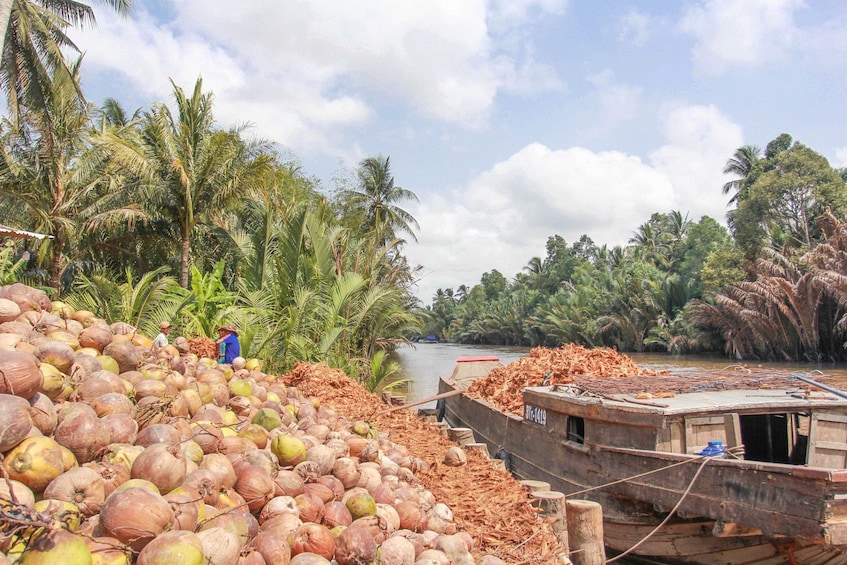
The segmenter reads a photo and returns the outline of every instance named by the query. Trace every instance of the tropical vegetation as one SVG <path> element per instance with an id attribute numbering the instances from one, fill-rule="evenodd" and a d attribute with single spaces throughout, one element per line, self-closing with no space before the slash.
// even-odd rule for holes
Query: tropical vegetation
<path id="1" fill-rule="evenodd" d="M 93 10 L 84 3 L 12 0 L 10 5 L 0 4 L 0 15 L 9 15 L 0 80 L 8 96 L 9 115 L 0 121 L 0 209 L 5 224 L 48 235 L 43 241 L 20 240 L 6 244 L 0 255 L 0 275 L 4 283 L 20 281 L 49 290 L 53 298 L 90 311 L 110 322 L 125 321 L 153 336 L 160 321 L 169 320 L 183 335 L 213 337 L 221 324 L 237 324 L 243 356 L 264 358 L 268 370 L 286 370 L 299 361 L 321 361 L 342 369 L 374 390 L 398 379 L 397 365 L 384 355 L 421 327 L 412 309 L 414 273 L 402 254 L 406 236 L 415 237 L 416 221 L 402 206 L 417 196 L 395 183 L 388 156 L 363 158 L 354 179 L 329 195 L 294 162 L 285 162 L 274 143 L 251 138 L 246 128 L 222 128 L 214 118 L 214 94 L 204 90 L 200 77 L 189 90 L 173 83 L 173 106 L 162 102 L 130 114 L 114 99 L 97 108 L 86 101 L 80 88 L 81 62 L 58 57 L 63 48 L 74 47 L 66 33 L 72 25 L 93 21 Z M 123 13 L 132 3 L 113 1 L 110 6 Z"/>
<path id="2" fill-rule="evenodd" d="M 727 229 L 706 215 L 695 222 L 679 211 L 657 212 L 635 229 L 627 245 L 618 247 L 598 246 L 586 235 L 569 245 L 559 234 L 548 238 L 545 258 L 535 257 L 511 280 L 495 270 L 483 274 L 478 285 L 438 289 L 426 311 L 425 335 L 433 334 L 454 342 L 553 346 L 564 343 L 614 347 L 623 350 L 679 353 L 719 352 L 738 359 L 833 361 L 847 359 L 847 314 L 844 290 L 847 246 L 847 171 L 832 168 L 824 157 L 784 133 L 768 143 L 764 152 L 755 145 L 742 146 L 728 159 L 723 172 L 734 177 L 721 188 L 728 197 Z"/>

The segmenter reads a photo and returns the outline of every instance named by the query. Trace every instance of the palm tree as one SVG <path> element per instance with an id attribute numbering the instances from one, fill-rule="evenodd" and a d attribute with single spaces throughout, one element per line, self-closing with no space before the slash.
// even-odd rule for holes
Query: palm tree
<path id="1" fill-rule="evenodd" d="M 755 145 L 744 145 L 736 150 L 732 157 L 728 159 L 722 172 L 725 174 L 731 174 L 738 177 L 724 184 L 722 190 L 723 194 L 734 193 L 727 204 L 736 203 L 739 197 L 739 193 L 743 187 L 744 183 L 756 164 L 762 157 L 762 152 L 761 148 Z"/>
<path id="2" fill-rule="evenodd" d="M 159 321 L 176 319 L 188 302 L 172 277 L 167 275 L 168 267 L 161 267 L 143 274 L 137 281 L 132 273 L 128 270 L 125 275 L 125 282 L 119 283 L 112 279 L 110 273 L 95 273 L 89 276 L 82 275 L 75 281 L 74 288 L 65 301 L 77 310 L 83 309 L 91 311 L 108 322 L 127 322 L 140 330 L 145 335 L 155 335 Z"/>
<path id="3" fill-rule="evenodd" d="M 247 191 L 253 181 L 267 171 L 271 160 L 270 155 L 262 152 L 263 144 L 252 146 L 243 141 L 238 130 L 223 131 L 215 128 L 212 110 L 213 94 L 202 92 L 202 79 L 198 78 L 190 96 L 172 82 L 177 110 L 176 116 L 164 103 L 145 115 L 140 144 L 123 143 L 113 154 L 114 159 L 144 180 L 151 208 L 157 209 L 171 225 L 179 242 L 179 281 L 183 288 L 187 287 L 192 249 L 192 239 L 199 228 L 211 228 L 217 215 L 227 208 L 237 194 Z"/>
<path id="4" fill-rule="evenodd" d="M 62 48 L 78 49 L 65 32 L 68 27 L 95 23 L 94 12 L 90 6 L 78 0 L 1 0 L 0 5 L 0 55 L 2 59 L 0 66 L 0 83 L 7 93 L 10 115 L 17 119 L 22 117 L 22 108 L 27 107 L 37 110 L 46 108 L 51 91 L 50 83 L 56 75 L 72 75 L 62 52 Z M 99 0 L 111 7 L 120 14 L 127 14 L 131 7 L 133 0 Z"/>
<path id="5" fill-rule="evenodd" d="M 85 235 L 121 221 L 131 222 L 143 216 L 137 206 L 130 203 L 128 190 L 116 184 L 120 179 L 107 174 L 109 165 L 108 153 L 92 134 L 88 105 L 77 95 L 75 82 L 79 68 L 77 63 L 69 76 L 60 74 L 53 77 L 47 108 L 43 111 L 25 109 L 22 123 L 16 124 L 7 119 L 2 125 L 3 138 L 0 147 L 0 200 L 13 211 L 18 222 L 53 237 L 42 243 L 44 253 L 50 256 L 48 267 L 49 285 L 59 292 L 63 270 L 68 266 L 68 253 L 80 255 L 78 245 Z"/>
<path id="6" fill-rule="evenodd" d="M 390 157 L 367 157 L 360 162 L 358 173 L 359 185 L 356 189 L 342 191 L 341 196 L 349 201 L 351 205 L 364 213 L 364 223 L 363 228 L 373 234 L 376 244 L 381 246 L 397 239 L 398 234 L 408 233 L 417 242 L 414 229 L 419 229 L 418 223 L 410 213 L 400 207 L 400 203 L 409 201 L 414 202 L 419 201 L 414 192 L 397 186 L 390 170 Z"/>
<path id="7" fill-rule="evenodd" d="M 665 235 L 656 223 L 651 221 L 645 223 L 640 226 L 629 240 L 635 258 L 652 263 L 658 266 L 665 268 L 668 266 L 670 249 L 667 243 Z"/>

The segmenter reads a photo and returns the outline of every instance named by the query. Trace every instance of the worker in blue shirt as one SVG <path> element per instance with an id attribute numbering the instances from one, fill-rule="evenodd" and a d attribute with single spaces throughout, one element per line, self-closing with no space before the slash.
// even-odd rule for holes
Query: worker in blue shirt
<path id="1" fill-rule="evenodd" d="M 215 341 L 219 348 L 219 352 L 218 363 L 231 364 L 234 359 L 240 355 L 240 344 L 238 340 L 238 333 L 237 328 L 232 324 L 218 327 L 219 339 Z"/>

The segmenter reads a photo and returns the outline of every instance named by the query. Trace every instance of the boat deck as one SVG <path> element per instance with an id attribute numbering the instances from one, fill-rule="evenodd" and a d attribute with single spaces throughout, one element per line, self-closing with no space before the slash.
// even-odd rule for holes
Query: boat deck
<path id="1" fill-rule="evenodd" d="M 760 407 L 801 409 L 820 408 L 847 408 L 847 400 L 830 393 L 822 391 L 810 391 L 798 388 L 780 389 L 737 389 L 710 391 L 696 391 L 657 396 L 627 393 L 607 394 L 592 393 L 574 385 L 555 385 L 546 387 L 527 387 L 524 391 L 536 395 L 553 399 L 597 403 L 614 409 L 635 412 L 670 415 L 699 412 L 709 412 L 735 410 Z"/>

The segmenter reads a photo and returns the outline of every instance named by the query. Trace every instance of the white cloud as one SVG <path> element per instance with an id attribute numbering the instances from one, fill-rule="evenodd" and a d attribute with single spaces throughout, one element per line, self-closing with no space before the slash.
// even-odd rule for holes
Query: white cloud
<path id="1" fill-rule="evenodd" d="M 664 209 L 673 198 L 673 189 L 667 177 L 644 163 L 639 158 L 612 151 L 595 153 L 581 147 L 556 151 L 535 142 L 471 180 L 469 184 L 448 197 L 429 199 L 413 212 L 422 227 L 418 245 L 410 245 L 407 252 L 411 263 L 424 265 L 424 275 L 418 296 L 427 303 L 436 289 L 477 284 L 482 273 L 496 268 L 510 279 L 534 256 L 544 256 L 546 239 L 558 233 L 571 243 L 586 233 L 597 243 L 624 244 L 636 225 L 648 219 L 652 212 Z"/>
<path id="2" fill-rule="evenodd" d="M 834 168 L 839 168 L 847 166 L 847 146 L 844 146 L 836 148 L 835 153 L 835 160 L 831 164 Z"/>
<path id="3" fill-rule="evenodd" d="M 652 31 L 652 22 L 650 16 L 641 12 L 632 7 L 620 20 L 620 39 L 635 46 L 641 46 L 650 38 Z"/>
<path id="4" fill-rule="evenodd" d="M 446 196 L 429 198 L 412 212 L 421 225 L 419 243 L 406 249 L 410 262 L 424 266 L 418 297 L 427 304 L 437 289 L 478 284 L 482 273 L 496 269 L 511 279 L 535 256 L 544 257 L 547 238 L 559 234 L 570 244 L 586 233 L 598 245 L 625 245 L 635 229 L 653 213 L 677 210 L 696 222 L 704 214 L 724 223 L 726 197 L 720 191 L 726 179 L 721 172 L 726 160 L 743 143 L 741 129 L 712 106 L 679 106 L 663 109 L 665 143 L 650 154 L 650 162 L 616 151 L 595 152 L 578 147 L 557 151 L 535 142 L 473 178 L 468 184 Z"/>
<path id="5" fill-rule="evenodd" d="M 779 58 L 785 50 L 793 47 L 799 35 L 793 20 L 794 12 L 804 6 L 803 0 L 708 0 L 695 4 L 686 11 L 679 23 L 680 30 L 693 36 L 696 40 L 692 55 L 697 71 L 708 74 L 719 73 L 734 65 L 753 65 Z"/>
<path id="6" fill-rule="evenodd" d="M 604 130 L 634 118 L 637 114 L 641 104 L 642 88 L 616 82 L 612 71 L 607 69 L 602 72 L 588 77 L 587 81 L 594 86 L 595 90 L 590 97 L 593 102 L 599 104 L 600 108 L 595 112 L 595 129 Z"/>
<path id="7" fill-rule="evenodd" d="M 99 28 L 82 34 L 78 42 L 87 53 L 83 74 L 89 69 L 108 74 L 129 91 L 149 101 L 171 100 L 170 76 L 184 89 L 190 89 L 199 74 L 204 78 L 204 89 L 215 93 L 215 116 L 226 125 L 249 120 L 256 125 L 256 134 L 275 140 L 305 156 L 322 153 L 333 155 L 348 153 L 343 134 L 348 128 L 365 126 L 390 104 L 408 107 L 419 116 L 473 129 L 486 126 L 500 90 L 523 94 L 562 88 L 554 69 L 531 58 L 531 37 L 521 38 L 515 55 L 503 52 L 486 24 L 492 13 L 486 0 L 420 2 L 388 0 L 363 1 L 242 3 L 236 11 L 226 0 L 170 0 L 171 15 L 163 20 L 147 13 L 140 4 L 131 19 L 119 19 L 108 10 L 98 11 Z M 512 15 L 511 26 L 519 26 L 533 15 L 562 11 L 564 0 L 528 0 L 519 3 L 503 2 L 496 6 L 499 15 Z"/>
<path id="8" fill-rule="evenodd" d="M 691 219 L 698 220 L 704 213 L 723 223 L 725 219 L 727 196 L 722 194 L 721 188 L 728 179 L 721 171 L 736 149 L 744 144 L 741 128 L 724 116 L 714 106 L 690 105 L 665 110 L 666 117 L 664 127 L 667 143 L 650 154 L 650 161 L 655 168 L 665 174 L 674 187 L 674 198 L 666 203 L 665 211 L 672 209 L 691 214 Z"/>

